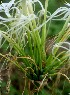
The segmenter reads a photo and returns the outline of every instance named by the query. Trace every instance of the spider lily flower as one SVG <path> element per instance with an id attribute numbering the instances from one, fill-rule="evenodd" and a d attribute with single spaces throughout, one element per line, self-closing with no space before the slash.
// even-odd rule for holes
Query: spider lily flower
<path id="1" fill-rule="evenodd" d="M 31 21 L 36 18 L 37 18 L 37 16 L 33 14 L 31 14 L 28 16 L 26 16 L 22 14 L 19 18 L 16 18 L 16 21 L 12 23 L 13 26 L 8 32 L 12 30 L 12 29 L 18 28 L 15 30 L 17 31 L 17 29 L 19 30 L 20 29 L 23 27 L 25 27 L 25 25 L 26 25 Z M 20 26 L 20 28 L 19 28 L 16 27 Z"/>
<path id="2" fill-rule="evenodd" d="M 66 3 L 64 4 L 68 6 L 66 7 L 61 7 L 56 10 L 50 17 L 53 21 L 53 19 L 58 20 L 66 20 L 70 14 L 70 4 L 68 3 Z M 59 19 L 57 17 L 63 16 L 61 15 L 65 15 Z"/>
<path id="3" fill-rule="evenodd" d="M 70 16 L 70 4 L 68 3 L 66 3 L 64 4 L 68 6 L 66 7 L 61 7 L 56 10 L 52 15 L 48 16 L 48 19 L 43 23 L 35 29 L 34 30 L 34 31 L 38 30 L 51 20 L 65 20 L 69 17 L 67 16 Z M 69 19 L 69 21 L 70 21 L 70 20 Z"/>
<path id="4" fill-rule="evenodd" d="M 70 4 L 66 2 L 65 5 L 69 6 L 70 8 Z"/>
<path id="5" fill-rule="evenodd" d="M 15 7 L 11 6 L 15 4 L 14 1 L 16 0 L 12 0 L 8 3 L 2 3 L 0 6 L 0 12 L 4 12 L 5 13 L 7 17 L 5 18 L 1 16 L 0 17 L 0 21 L 3 22 L 8 22 L 16 20 L 16 18 L 13 18 L 11 14 L 10 15 L 10 10 L 15 9 L 16 9 L 18 13 L 19 13 L 19 12 L 18 8 L 14 6 Z"/>
<path id="6" fill-rule="evenodd" d="M 21 15 L 25 15 L 23 13 L 21 13 L 21 10 L 18 8 L 18 6 L 15 5 L 15 3 L 14 3 L 15 0 L 11 0 L 9 3 L 3 3 L 0 5 L 0 11 L 4 11 L 8 18 L 4 18 L 0 16 L 0 18 L 3 22 L 13 21 L 14 20 L 16 21 L 17 19 L 22 19 L 22 16 Z M 45 22 L 40 25 L 37 28 L 34 29 L 34 31 L 39 30 L 42 26 L 49 22 L 50 20 L 66 20 L 70 14 L 70 7 L 69 6 L 70 6 L 70 4 L 69 3 L 66 3 L 66 4 L 68 7 L 61 7 L 57 9 L 55 12 L 51 15 L 46 17 L 50 17 Z M 41 2 L 39 0 L 26 0 L 26 6 L 28 7 L 29 4 L 33 5 L 32 4 L 35 4 L 35 2 L 38 2 L 40 5 L 41 6 L 41 9 L 44 12 L 44 8 Z M 12 18 L 11 14 L 9 12 L 12 9 L 16 9 L 17 10 L 17 13 L 15 14 L 15 17 Z M 30 18 L 29 15 L 34 14 L 35 16 L 38 17 L 34 14 L 34 12 L 29 14 L 29 13 L 27 18 L 29 17 Z M 11 6 L 14 4 L 14 7 Z M 41 11 L 39 11 L 40 13 Z M 49 13 L 47 12 L 47 13 Z M 17 15 L 19 15 L 17 16 Z M 23 18 L 23 19 L 25 19 Z M 20 2 L 19 3 L 20 3 Z M 63 15 L 64 15 L 64 16 Z M 62 17 L 63 16 L 63 17 Z M 9 18 L 10 17 L 10 18 Z M 59 17 L 60 17 L 60 18 Z M 28 19 L 27 20 L 28 20 Z"/>
<path id="7" fill-rule="evenodd" d="M 8 22 L 13 21 L 18 19 L 16 17 L 20 14 L 20 10 L 16 7 L 15 8 L 15 3 L 13 2 L 16 0 L 12 0 L 8 3 L 2 3 L 0 6 L 0 12 L 4 12 L 6 14 L 7 18 L 5 18 L 1 16 L 0 17 L 1 22 Z M 11 9 L 12 10 L 15 9 L 16 10 L 16 14 L 13 18 L 12 15 L 10 13 Z M 14 6 L 12 6 L 13 4 Z M 21 17 L 21 16 L 20 15 L 20 17 Z"/>
<path id="8" fill-rule="evenodd" d="M 7 17 L 11 17 L 10 13 L 9 12 L 10 9 L 14 3 L 15 0 L 12 0 L 8 3 L 2 3 L 0 6 L 0 12 L 5 12 L 5 13 Z"/>
<path id="9" fill-rule="evenodd" d="M 32 19 L 37 17 L 34 13 L 30 14 L 29 14 L 26 16 L 24 15 L 18 7 L 17 5 L 16 7 L 16 3 L 13 2 L 16 0 L 12 0 L 8 3 L 2 3 L 0 6 L 0 12 L 5 12 L 5 13 L 8 18 L 3 18 L 5 17 L 0 16 L 0 20 L 3 22 L 7 22 L 14 21 L 15 19 L 15 21 L 19 19 L 19 20 L 23 19 L 23 21 L 26 21 L 27 18 L 28 22 L 30 18 L 31 19 L 32 17 Z M 42 7 L 43 9 L 42 3 L 41 5 L 41 1 L 40 3 L 39 0 L 34 1 L 30 0 L 27 0 L 26 4 L 28 8 L 29 1 L 30 3 L 34 3 L 38 1 Z M 14 16 L 13 18 L 11 14 L 13 13 L 10 14 L 10 12 L 8 12 L 12 10 L 15 9 L 16 11 L 15 15 Z M 20 0 L 19 4 L 21 2 Z M 13 5 L 15 6 L 12 6 Z M 34 16 L 34 17 L 33 18 L 33 16 Z"/>

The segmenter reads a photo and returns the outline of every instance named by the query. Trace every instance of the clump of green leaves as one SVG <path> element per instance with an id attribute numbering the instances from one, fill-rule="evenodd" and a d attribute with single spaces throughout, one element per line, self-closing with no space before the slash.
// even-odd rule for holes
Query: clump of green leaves
<path id="1" fill-rule="evenodd" d="M 7 44 L 7 52 L 10 52 L 10 58 L 7 56 L 0 53 L 1 56 L 7 60 L 8 60 L 8 65 L 10 61 L 10 63 L 16 65 L 23 73 L 25 78 L 25 82 L 23 94 L 24 93 L 28 92 L 29 93 L 33 92 L 32 93 L 36 92 L 36 95 L 43 87 L 48 84 L 48 80 L 50 79 L 58 73 L 60 68 L 66 64 L 66 63 L 69 64 L 70 58 L 69 59 L 70 53 L 70 43 L 68 42 L 64 42 L 69 38 L 70 34 L 70 27 L 68 28 L 67 29 L 70 19 L 70 8 L 65 7 L 61 7 L 56 10 L 52 15 L 47 11 L 48 5 L 49 0 L 45 0 L 45 9 L 42 4 L 39 0 L 22 0 L 15 2 L 15 0 L 12 0 L 8 3 L 2 3 L 0 6 L 0 12 L 3 12 L 5 15 L 5 17 L 0 16 L 0 20 L 1 20 L 0 24 L 4 26 L 1 30 L 0 28 L 0 46 L 2 48 L 6 42 Z M 50 32 L 47 27 L 48 23 L 50 23 L 51 20 L 65 20 L 65 23 L 62 29 L 59 33 L 55 40 L 55 44 L 52 49 L 52 52 L 48 55 L 46 54 L 45 45 L 48 34 L 48 32 Z M 38 3 L 40 4 L 41 10 L 38 10 L 37 15 L 35 12 L 35 4 Z M 27 89 L 26 84 L 26 80 L 29 80 L 29 85 L 30 85 Z M 64 50 L 58 53 L 59 48 L 64 48 Z M 68 45 L 69 46 L 68 48 L 63 46 L 63 43 Z M 33 89 L 32 90 L 30 89 L 31 85 L 33 85 Z M 67 2 L 66 4 L 68 6 L 70 6 Z M 68 81 L 70 82 L 70 81 L 67 76 Z M 62 75 L 63 75 L 61 71 L 60 73 Z M 45 85 L 45 81 L 47 81 L 47 82 Z M 3 65 L 2 63 L 2 67 L 3 69 Z"/>

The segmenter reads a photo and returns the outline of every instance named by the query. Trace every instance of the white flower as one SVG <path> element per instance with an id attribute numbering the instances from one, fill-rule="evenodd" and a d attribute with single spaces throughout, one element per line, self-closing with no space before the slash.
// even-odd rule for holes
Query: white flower
<path id="1" fill-rule="evenodd" d="M 70 4 L 68 3 L 65 4 L 69 6 L 67 7 L 61 7 L 56 10 L 51 16 L 49 16 L 48 20 L 43 23 L 35 29 L 34 30 L 34 31 L 38 30 L 51 20 L 66 20 L 70 14 Z M 60 17 L 60 18 L 59 19 L 59 17 Z"/>
<path id="2" fill-rule="evenodd" d="M 70 8 L 70 4 L 66 2 L 65 5 L 69 6 Z"/>
<path id="3" fill-rule="evenodd" d="M 14 3 L 15 0 L 12 0 L 8 3 L 2 3 L 0 6 L 0 12 L 6 12 L 4 13 L 8 16 L 6 17 L 11 17 L 10 13 L 9 12 L 10 9 Z"/>
<path id="4" fill-rule="evenodd" d="M 61 19 L 60 17 L 60 21 L 62 18 L 62 20 L 66 20 L 66 19 L 70 14 L 70 4 L 66 2 L 65 5 L 67 5 L 67 7 L 61 7 L 59 8 L 53 13 L 54 17 L 58 17 L 64 15 Z M 55 20 L 56 20 L 56 19 L 55 18 Z"/>

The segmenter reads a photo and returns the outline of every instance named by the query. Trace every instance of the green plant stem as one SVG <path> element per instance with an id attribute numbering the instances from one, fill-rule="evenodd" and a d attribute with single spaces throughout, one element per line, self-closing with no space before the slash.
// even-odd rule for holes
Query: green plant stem
<path id="1" fill-rule="evenodd" d="M 42 69 L 42 59 L 41 54 L 41 50 L 40 45 L 41 47 L 41 41 L 39 33 L 39 31 L 35 31 L 36 39 L 36 41 L 38 49 L 38 55 L 37 59 L 38 57 L 38 62 L 40 69 L 41 71 Z M 36 28 L 36 22 L 37 21 L 33 20 L 33 28 Z"/>
<path id="2" fill-rule="evenodd" d="M 26 0 L 22 0 L 21 2 L 22 10 L 22 14 L 27 15 L 27 9 Z"/>
<path id="3" fill-rule="evenodd" d="M 31 31 L 29 29 L 29 25 L 25 26 L 26 31 L 27 29 L 28 40 L 30 51 L 30 55 L 34 60 L 34 56 L 32 46 L 31 35 Z"/>
<path id="4" fill-rule="evenodd" d="M 46 58 L 45 45 L 46 38 L 47 34 L 46 23 L 42 28 L 42 34 L 41 43 L 41 47 L 43 51 L 43 53 L 44 55 L 43 54 L 44 58 Z M 45 3 L 45 10 L 44 17 L 44 21 L 42 22 L 45 22 L 47 17 L 46 14 L 47 16 L 47 10 L 48 4 L 48 0 L 46 0 Z"/>
<path id="5" fill-rule="evenodd" d="M 33 45 L 34 51 L 34 57 L 36 54 L 36 38 L 34 30 L 33 32 L 33 27 L 31 21 L 29 24 L 32 31 L 31 34 L 33 41 L 34 47 Z"/>
<path id="6" fill-rule="evenodd" d="M 30 31 L 27 31 L 28 39 L 30 51 L 31 54 L 29 55 L 34 59 L 32 47 L 31 39 L 30 34 L 31 36 Z M 24 15 L 28 15 L 27 7 L 26 2 L 26 0 L 22 0 L 22 7 L 23 13 Z M 26 26 L 29 28 L 29 25 Z M 26 10 L 25 11 L 25 9 L 26 9 Z"/>
<path id="7" fill-rule="evenodd" d="M 29 45 L 30 51 L 31 54 L 29 55 L 34 59 L 33 53 L 31 40 L 30 33 L 29 31 L 27 32 Z"/>
<path id="8" fill-rule="evenodd" d="M 34 33 L 34 29 L 36 28 L 36 23 L 35 19 L 31 21 L 33 22 L 30 23 L 30 25 L 32 32 L 32 36 L 34 37 L 33 40 L 35 37 L 35 41 L 34 44 L 35 42 L 34 47 L 34 54 L 36 58 L 34 59 L 36 59 L 36 63 L 38 63 L 40 67 L 40 69 L 42 69 L 42 65 L 41 54 L 40 45 L 41 41 L 39 33 L 39 31 L 35 31 Z M 30 2 L 28 5 L 29 12 L 30 14 L 34 13 L 33 10 L 32 4 Z M 37 51 L 36 47 L 37 45 L 38 49 Z"/>

